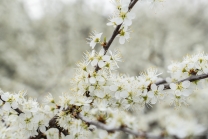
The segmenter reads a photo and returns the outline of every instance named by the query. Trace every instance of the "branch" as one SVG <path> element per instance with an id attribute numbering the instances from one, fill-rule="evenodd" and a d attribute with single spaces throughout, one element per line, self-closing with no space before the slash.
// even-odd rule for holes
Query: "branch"
<path id="1" fill-rule="evenodd" d="M 51 128 L 56 128 L 60 131 L 58 132 L 62 132 L 65 136 L 68 135 L 69 135 L 69 134 L 68 130 L 67 130 L 63 128 L 58 125 L 56 120 L 58 117 L 59 116 L 54 116 L 49 122 L 49 126 L 47 130 Z"/>
<path id="2" fill-rule="evenodd" d="M 54 116 L 49 122 L 49 126 L 45 128 L 47 129 L 45 130 L 49 130 L 51 128 L 55 128 L 59 130 L 59 133 L 63 133 L 66 137 L 66 135 L 70 135 L 69 134 L 68 130 L 66 130 L 58 125 L 56 120 L 58 117 L 59 116 Z M 37 136 L 29 138 L 32 139 L 40 139 L 46 137 L 45 134 L 39 131 Z"/>
<path id="3" fill-rule="evenodd" d="M 47 137 L 44 133 L 40 132 L 39 133 L 38 135 L 34 137 L 30 137 L 29 139 L 47 139 Z"/>
<path id="4" fill-rule="evenodd" d="M 88 124 L 96 126 L 96 127 L 107 131 L 110 132 L 122 131 L 128 134 L 130 134 L 137 137 L 148 138 L 159 139 L 163 138 L 163 135 L 162 134 L 158 136 L 153 135 L 145 133 L 145 132 L 134 131 L 126 127 L 111 127 L 107 125 L 100 122 L 94 121 L 91 120 L 86 117 L 82 116 L 84 115 L 78 114 L 77 118 L 78 118 L 87 123 Z"/>
<path id="5" fill-rule="evenodd" d="M 184 81 L 188 81 L 192 82 L 207 78 L 208 78 L 208 72 L 207 74 L 197 75 L 193 75 L 189 77 L 179 81 L 176 83 L 180 83 Z M 170 89 L 170 84 L 167 84 L 164 83 L 168 83 L 167 82 L 166 80 L 162 80 L 156 83 L 157 86 L 163 84 L 164 84 L 165 84 L 165 88 L 164 90 Z"/>
<path id="6" fill-rule="evenodd" d="M 106 54 L 108 50 L 115 38 L 119 33 L 120 29 L 122 25 L 121 23 L 119 26 L 118 24 L 113 32 L 112 36 L 111 37 L 107 43 L 108 44 L 104 45 L 104 49 L 105 51 L 104 56 Z M 129 3 L 129 8 L 128 12 L 131 11 L 131 10 L 138 1 L 139 0 L 131 0 L 130 5 Z M 96 72 L 100 69 L 98 65 L 97 65 L 95 69 Z"/>
<path id="7" fill-rule="evenodd" d="M 131 10 L 138 1 L 139 0 L 131 0 L 131 2 L 129 6 L 129 12 Z"/>

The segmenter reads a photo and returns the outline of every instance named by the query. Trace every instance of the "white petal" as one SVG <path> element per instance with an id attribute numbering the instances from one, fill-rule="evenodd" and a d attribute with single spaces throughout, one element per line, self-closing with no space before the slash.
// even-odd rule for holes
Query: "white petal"
<path id="1" fill-rule="evenodd" d="M 157 98 L 155 96 L 153 99 L 152 97 L 151 104 L 156 104 L 157 102 Z"/>
<path id="2" fill-rule="evenodd" d="M 29 130 L 33 130 L 33 125 L 34 124 L 30 123 L 28 124 L 27 125 L 27 126 Z"/>
<path id="3" fill-rule="evenodd" d="M 160 85 L 158 88 L 159 92 L 160 91 L 164 90 L 164 85 Z"/>
<path id="4" fill-rule="evenodd" d="M 42 133 L 46 132 L 46 127 L 44 126 L 40 126 L 39 129 Z"/>
<path id="5" fill-rule="evenodd" d="M 117 91 L 115 94 L 115 98 L 118 99 L 120 99 L 120 92 Z"/>
<path id="6" fill-rule="evenodd" d="M 12 104 L 12 108 L 15 109 L 18 107 L 18 103 L 14 101 Z"/>
<path id="7" fill-rule="evenodd" d="M 110 26 L 115 25 L 111 22 L 109 22 L 105 25 Z"/>
<path id="8" fill-rule="evenodd" d="M 96 79 L 97 81 L 104 82 L 106 80 L 101 76 L 97 76 Z"/>
<path id="9" fill-rule="evenodd" d="M 110 56 L 106 55 L 101 58 L 105 61 L 109 61 L 110 60 Z"/>
<path id="10" fill-rule="evenodd" d="M 152 84 L 151 87 L 152 90 L 155 91 L 157 90 L 157 86 L 154 84 Z"/>
<path id="11" fill-rule="evenodd" d="M 98 62 L 97 58 L 96 60 L 95 58 L 91 63 L 92 66 L 96 66 Z"/>
<path id="12" fill-rule="evenodd" d="M 91 55 L 91 57 L 94 57 L 95 55 L 95 50 L 92 50 Z"/>
<path id="13" fill-rule="evenodd" d="M 96 89 L 95 88 L 94 86 L 89 86 L 89 91 L 92 92 Z"/>
<path id="14" fill-rule="evenodd" d="M 190 81 L 186 81 L 182 82 L 183 89 L 184 88 L 188 88 L 190 85 Z"/>
<path id="15" fill-rule="evenodd" d="M 7 101 L 9 98 L 10 94 L 9 93 L 5 93 L 1 95 L 1 99 L 5 101 Z"/>
<path id="16" fill-rule="evenodd" d="M 126 18 L 125 17 L 123 24 L 127 26 L 129 26 L 133 23 L 132 22 L 130 19 Z"/>
<path id="17" fill-rule="evenodd" d="M 112 85 L 111 87 L 110 85 L 110 90 L 113 91 L 117 91 L 118 87 L 116 85 Z"/>
<path id="18" fill-rule="evenodd" d="M 92 84 L 96 83 L 96 79 L 93 77 L 92 76 L 89 80 L 91 84 Z"/>
<path id="19" fill-rule="evenodd" d="M 153 91 L 149 91 L 147 95 L 149 96 L 147 97 L 153 98 L 154 96 L 154 92 Z"/>
<path id="20" fill-rule="evenodd" d="M 130 36 L 128 32 L 126 32 L 124 38 L 125 36 L 126 41 L 127 40 L 131 37 Z"/>
<path id="21" fill-rule="evenodd" d="M 128 97 L 128 92 L 126 91 L 122 91 L 120 94 L 121 97 L 124 98 Z"/>
<path id="22" fill-rule="evenodd" d="M 101 60 L 98 62 L 98 66 L 101 68 L 105 66 L 105 62 Z"/>
<path id="23" fill-rule="evenodd" d="M 146 96 L 147 95 L 147 91 L 144 91 L 142 94 L 142 96 Z"/>
<path id="24" fill-rule="evenodd" d="M 177 90 L 175 92 L 176 96 L 181 96 L 181 91 Z"/>
<path id="25" fill-rule="evenodd" d="M 100 34 L 96 34 L 95 37 L 100 39 L 103 33 L 98 33 Z"/>
<path id="26" fill-rule="evenodd" d="M 206 73 L 207 75 L 208 71 L 208 68 L 204 68 L 203 70 L 205 74 Z"/>
<path id="27" fill-rule="evenodd" d="M 102 139 L 106 137 L 107 139 L 108 135 L 108 132 L 104 130 L 99 130 L 99 137 Z"/>
<path id="28" fill-rule="evenodd" d="M 128 7 L 129 1 L 127 0 L 124 1 L 126 2 L 123 2 L 124 0 L 122 2 L 122 7 L 121 11 L 125 13 L 128 12 Z"/>
<path id="29" fill-rule="evenodd" d="M 99 55 L 102 56 L 104 55 L 105 51 L 103 48 L 99 51 Z"/>
<path id="30" fill-rule="evenodd" d="M 96 91 L 95 94 L 97 97 L 102 98 L 105 96 L 105 93 L 101 91 Z"/>
<path id="31" fill-rule="evenodd" d="M 175 83 L 172 83 L 171 82 L 170 87 L 172 90 L 176 90 L 177 86 Z"/>
<path id="32" fill-rule="evenodd" d="M 3 103 L 3 102 L 0 98 L 0 107 Z"/>
<path id="33" fill-rule="evenodd" d="M 123 19 L 118 17 L 119 18 L 115 18 L 115 22 L 118 26 L 119 25 L 123 22 Z"/>
<path id="34" fill-rule="evenodd" d="M 3 106 L 3 108 L 2 106 L 3 110 L 8 111 L 12 108 L 11 107 L 10 103 L 6 102 Z"/>
<path id="35" fill-rule="evenodd" d="M 93 50 L 96 44 L 94 41 L 91 41 L 90 44 L 90 48 L 91 46 Z"/>
<path id="36" fill-rule="evenodd" d="M 126 43 L 125 42 L 125 37 L 121 36 L 119 39 L 119 43 L 122 44 Z"/>

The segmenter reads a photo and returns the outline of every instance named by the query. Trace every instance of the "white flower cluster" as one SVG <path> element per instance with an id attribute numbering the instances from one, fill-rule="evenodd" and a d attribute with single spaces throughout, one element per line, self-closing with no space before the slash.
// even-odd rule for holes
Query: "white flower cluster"
<path id="1" fill-rule="evenodd" d="M 38 135 L 38 131 L 42 132 L 44 133 L 51 117 L 47 114 L 44 110 L 36 101 L 36 100 L 30 98 L 28 99 L 25 98 L 25 94 L 24 92 L 20 92 L 16 94 L 12 94 L 7 92 L 1 92 L 1 107 L 0 114 L 2 118 L 3 122 L 3 124 L 5 124 L 7 128 L 5 128 L 5 134 L 1 134 L 0 136 L 2 139 L 1 135 L 8 136 L 12 136 L 11 138 L 17 139 L 24 138 L 28 138 L 32 136 Z M 10 134 L 13 133 L 15 134 Z"/>
<path id="2" fill-rule="evenodd" d="M 189 97 L 192 92 L 199 88 L 203 88 L 203 84 L 208 82 L 206 81 L 208 80 L 197 80 L 193 82 L 191 82 L 188 80 L 181 82 L 181 80 L 183 80 L 189 77 L 197 75 L 207 74 L 208 72 L 208 56 L 202 53 L 199 54 L 191 56 L 186 56 L 182 62 L 177 62 L 172 64 L 168 66 L 168 72 L 169 72 L 171 77 L 166 79 L 170 84 L 170 88 L 174 91 L 171 96 L 172 96 L 172 103 L 177 106 L 181 106 L 182 103 L 187 104 L 186 101 L 187 97 Z"/>
<path id="3" fill-rule="evenodd" d="M 200 53 L 192 56 L 186 56 L 182 62 L 176 62 L 168 66 L 168 71 L 171 75 L 171 81 L 178 81 L 186 78 L 191 76 L 192 75 L 196 75 L 207 74 L 208 72 L 208 55 L 205 55 L 204 53 Z"/>

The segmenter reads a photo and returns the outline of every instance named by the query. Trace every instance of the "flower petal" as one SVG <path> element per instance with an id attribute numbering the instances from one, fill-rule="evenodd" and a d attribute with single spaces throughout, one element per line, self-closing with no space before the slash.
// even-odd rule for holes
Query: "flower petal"
<path id="1" fill-rule="evenodd" d="M 190 81 L 186 81 L 182 82 L 183 89 L 184 88 L 188 88 L 190 85 Z"/>
<path id="2" fill-rule="evenodd" d="M 149 91 L 147 95 L 149 96 L 147 97 L 153 98 L 154 96 L 154 92 L 153 91 Z"/>
<path id="3" fill-rule="evenodd" d="M 155 96 L 153 99 L 152 97 L 151 104 L 156 104 L 157 102 L 157 98 Z"/>
<path id="4" fill-rule="evenodd" d="M 98 62 L 97 58 L 96 60 L 95 58 L 91 63 L 92 66 L 96 66 Z"/>
<path id="5" fill-rule="evenodd" d="M 126 43 L 125 42 L 125 37 L 123 36 L 122 35 L 119 39 L 119 43 L 122 44 Z"/>
<path id="6" fill-rule="evenodd" d="M 164 85 L 160 85 L 158 88 L 158 91 L 160 91 L 164 90 Z"/>
<path id="7" fill-rule="evenodd" d="M 177 90 L 175 92 L 176 97 L 177 96 L 181 96 L 181 91 Z"/>
<path id="8" fill-rule="evenodd" d="M 171 83 L 170 86 L 170 87 L 172 90 L 176 90 L 177 89 L 177 85 L 175 83 Z"/>
<path id="9" fill-rule="evenodd" d="M 98 66 L 101 68 L 105 66 L 105 62 L 101 60 L 98 62 Z"/>
<path id="10" fill-rule="evenodd" d="M 152 90 L 155 91 L 157 90 L 157 86 L 154 84 L 152 84 L 151 87 Z"/>
<path id="11" fill-rule="evenodd" d="M 112 85 L 111 87 L 110 85 L 110 90 L 113 91 L 117 91 L 118 87 L 116 85 Z"/>

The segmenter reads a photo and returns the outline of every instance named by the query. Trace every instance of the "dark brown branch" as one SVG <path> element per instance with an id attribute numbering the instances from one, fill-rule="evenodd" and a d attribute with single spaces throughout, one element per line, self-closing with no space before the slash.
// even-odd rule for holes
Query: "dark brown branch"
<path id="1" fill-rule="evenodd" d="M 138 1 L 139 0 L 135 0 L 131 1 L 131 2 L 129 6 L 129 12 L 131 10 Z"/>
<path id="2" fill-rule="evenodd" d="M 40 132 L 39 133 L 38 135 L 34 137 L 30 137 L 29 139 L 47 139 L 47 136 L 44 134 Z"/>
<path id="3" fill-rule="evenodd" d="M 65 136 L 68 135 L 69 135 L 69 134 L 68 130 L 65 129 L 61 127 L 57 124 L 57 120 L 58 116 L 54 116 L 49 122 L 49 128 L 48 126 L 47 130 L 51 128 L 56 128 L 60 131 L 58 132 L 62 132 Z"/>
<path id="4" fill-rule="evenodd" d="M 13 109 L 18 113 L 19 116 L 21 113 L 24 113 L 18 108 L 17 109 Z"/>
<path id="5" fill-rule="evenodd" d="M 115 38 L 119 33 L 120 28 L 122 24 L 121 24 L 117 26 L 116 27 L 110 39 L 104 47 L 105 51 L 105 55 L 106 54 L 113 41 Z"/>

